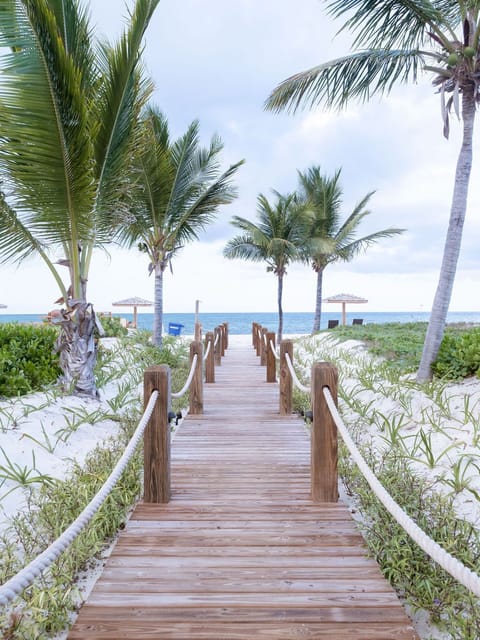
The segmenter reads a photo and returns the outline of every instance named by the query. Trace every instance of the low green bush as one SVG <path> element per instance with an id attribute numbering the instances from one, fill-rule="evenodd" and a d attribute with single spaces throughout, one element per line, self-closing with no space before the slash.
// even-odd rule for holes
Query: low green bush
<path id="1" fill-rule="evenodd" d="M 432 367 L 434 374 L 439 377 L 450 379 L 461 379 L 473 375 L 480 375 L 480 328 L 477 327 L 460 333 L 453 333 L 447 332 L 442 341 L 437 359 Z"/>
<path id="2" fill-rule="evenodd" d="M 15 323 L 0 324 L 0 396 L 12 397 L 39 390 L 43 387 L 54 382 L 60 374 L 58 363 L 58 355 L 54 351 L 54 346 L 57 335 L 57 329 L 51 326 L 42 326 L 22 325 Z"/>
<path id="3" fill-rule="evenodd" d="M 115 337 L 126 336 L 128 332 L 127 328 L 122 326 L 120 318 L 115 316 L 111 317 L 105 316 L 100 316 L 100 321 L 104 330 L 104 337 Z"/>

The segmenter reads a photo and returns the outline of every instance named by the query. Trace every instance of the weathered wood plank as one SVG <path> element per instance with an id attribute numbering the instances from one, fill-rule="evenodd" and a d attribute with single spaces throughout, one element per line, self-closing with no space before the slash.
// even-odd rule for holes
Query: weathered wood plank
<path id="1" fill-rule="evenodd" d="M 187 416 L 172 446 L 171 497 L 170 504 L 139 504 L 122 532 L 103 573 L 68 637 L 72 640 L 170 639 L 175 640 L 299 640 L 304 638 L 338 640 L 414 640 L 416 636 L 402 606 L 373 559 L 367 555 L 362 538 L 344 504 L 311 501 L 309 436 L 298 420 L 290 415 L 280 417 L 278 386 L 265 381 L 265 370 L 258 365 L 254 350 L 229 348 L 221 367 L 215 371 L 215 384 L 204 384 L 204 414 Z"/>

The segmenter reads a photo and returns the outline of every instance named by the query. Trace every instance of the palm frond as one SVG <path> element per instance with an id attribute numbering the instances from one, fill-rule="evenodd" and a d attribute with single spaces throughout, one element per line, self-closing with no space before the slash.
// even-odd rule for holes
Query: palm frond
<path id="1" fill-rule="evenodd" d="M 5 175 L 5 182 L 12 194 L 12 204 L 17 212 L 32 212 L 29 222 L 34 233 L 46 242 L 67 244 L 72 241 L 77 244 L 90 237 L 91 227 L 89 218 L 93 196 L 91 160 L 91 138 L 88 123 L 87 101 L 81 90 L 83 73 L 58 36 L 58 29 L 55 17 L 46 2 L 32 1 L 20 3 L 11 3 L 8 10 L 0 12 L 0 47 L 8 47 L 11 51 L 2 57 L 3 78 L 0 84 L 0 128 L 3 138 L 0 148 L 0 159 Z"/>
<path id="2" fill-rule="evenodd" d="M 420 48 L 429 37 L 428 31 L 434 29 L 441 37 L 444 30 L 450 30 L 458 25 L 461 17 L 457 2 L 443 0 L 439 2 L 427 0 L 331 0 L 328 5 L 328 12 L 337 19 L 346 15 L 350 16 L 344 24 L 342 30 L 349 30 L 357 34 L 353 44 L 353 48 L 384 49 L 396 48 L 401 49 L 411 49 Z"/>
<path id="3" fill-rule="evenodd" d="M 99 59 L 103 60 L 102 71 L 103 83 L 100 89 L 96 104 L 100 126 L 95 138 L 95 149 L 98 185 L 97 196 L 97 205 L 100 210 L 108 210 L 115 203 L 118 184 L 118 177 L 123 175 L 123 171 L 131 146 L 133 131 L 139 114 L 151 93 L 153 84 L 145 77 L 140 62 L 140 53 L 142 49 L 142 41 L 150 20 L 159 0 L 137 0 L 131 18 L 129 28 L 122 36 L 117 44 L 112 47 L 104 45 L 99 53 Z"/>
<path id="4" fill-rule="evenodd" d="M 396 82 L 416 81 L 419 69 L 423 64 L 423 53 L 417 49 L 406 50 L 368 49 L 316 66 L 309 70 L 294 75 L 284 81 L 274 90 L 265 103 L 267 109 L 277 112 L 285 109 L 293 113 L 300 108 L 310 108 L 322 104 L 330 108 L 343 109 L 350 100 L 366 101 L 374 95 L 388 93 Z"/>
<path id="5" fill-rule="evenodd" d="M 237 190 L 232 184 L 232 179 L 239 167 L 245 163 L 243 159 L 228 168 L 222 175 L 206 188 L 200 189 L 197 197 L 183 213 L 176 223 L 177 227 L 176 233 L 179 239 L 183 242 L 196 238 L 199 230 L 203 230 L 215 218 L 218 207 L 233 202 L 237 195 Z"/>
<path id="6" fill-rule="evenodd" d="M 228 241 L 224 249 L 223 254 L 227 259 L 236 259 L 238 258 L 244 260 L 257 262 L 266 261 L 267 255 L 260 245 L 253 243 L 251 235 L 239 235 Z"/>
<path id="7" fill-rule="evenodd" d="M 19 263 L 39 251 L 45 251 L 48 247 L 35 237 L 28 228 L 19 218 L 17 214 L 7 202 L 3 193 L 0 192 L 0 261 L 5 262 L 15 262 Z"/>
<path id="8" fill-rule="evenodd" d="M 381 239 L 388 238 L 404 233 L 405 229 L 391 227 L 380 231 L 372 233 L 361 238 L 356 239 L 348 243 L 338 246 L 336 250 L 336 256 L 335 260 L 329 260 L 332 262 L 337 260 L 350 261 L 355 256 L 377 242 Z"/>

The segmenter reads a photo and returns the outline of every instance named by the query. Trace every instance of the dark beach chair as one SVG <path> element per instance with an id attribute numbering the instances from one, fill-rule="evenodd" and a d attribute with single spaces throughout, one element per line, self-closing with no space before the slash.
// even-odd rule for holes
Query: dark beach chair
<path id="1" fill-rule="evenodd" d="M 338 320 L 328 320 L 328 329 L 330 329 L 334 328 L 338 326 L 339 322 Z"/>
<path id="2" fill-rule="evenodd" d="M 363 325 L 363 318 L 354 318 L 352 324 L 355 325 Z"/>

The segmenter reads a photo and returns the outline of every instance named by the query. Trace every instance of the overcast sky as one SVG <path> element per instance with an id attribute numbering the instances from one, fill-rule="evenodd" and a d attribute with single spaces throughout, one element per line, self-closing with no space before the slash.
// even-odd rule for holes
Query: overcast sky
<path id="1" fill-rule="evenodd" d="M 340 25 L 326 15 L 324 1 L 312 0 L 161 0 L 145 40 L 145 63 L 157 89 L 152 100 L 166 113 L 173 136 L 182 135 L 193 119 L 198 119 L 204 144 L 217 132 L 224 142 L 223 167 L 244 158 L 247 162 L 237 172 L 238 200 L 220 210 L 217 222 L 201 237 L 201 242 L 186 248 L 173 262 L 173 274 L 166 272 L 164 294 L 165 312 L 194 311 L 195 299 L 200 299 L 202 311 L 276 311 L 276 277 L 266 273 L 264 265 L 224 260 L 221 250 L 236 230 L 228 223 L 234 214 L 255 219 L 257 194 L 270 195 L 271 188 L 285 193 L 297 187 L 297 172 L 318 163 L 327 175 L 341 167 L 345 217 L 367 192 L 376 190 L 370 205 L 371 213 L 362 230 L 366 233 L 390 226 L 407 228 L 405 235 L 386 240 L 350 263 L 328 266 L 324 276 L 324 296 L 345 292 L 368 298 L 364 311 L 429 311 L 434 296 L 447 225 L 461 130 L 459 122 L 452 122 L 450 141 L 443 139 L 439 99 L 426 75 L 417 86 L 400 86 L 388 98 L 376 99 L 365 105 L 354 104 L 342 114 L 320 110 L 280 116 L 263 110 L 263 103 L 274 87 L 289 75 L 348 52 L 348 36 L 334 37 Z M 108 256 L 99 252 L 90 272 L 89 297 L 98 310 L 109 310 L 113 301 L 135 295 L 153 300 L 153 279 L 148 277 L 146 255 L 110 247 Z M 460 261 L 450 309 L 454 311 L 480 311 L 478 241 L 480 234 L 480 159 L 474 158 L 467 218 Z M 45 313 L 59 295 L 49 272 L 39 261 L 31 260 L 18 268 L 1 266 L 0 301 L 8 305 L 7 313 Z M 284 311 L 313 311 L 316 275 L 307 267 L 291 266 L 284 285 Z M 113 38 L 120 30 L 126 5 L 118 0 L 89 0 L 98 33 Z"/>

